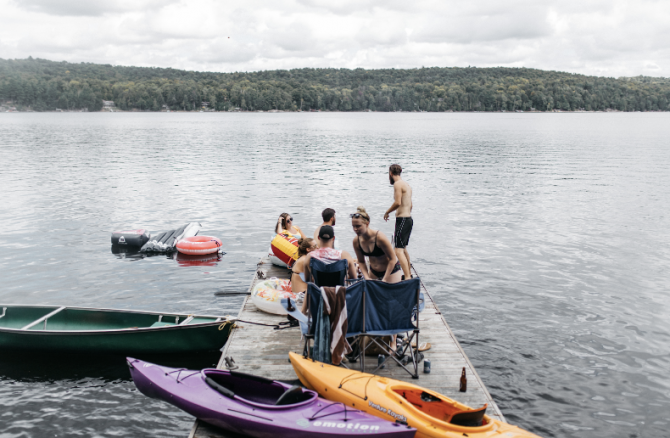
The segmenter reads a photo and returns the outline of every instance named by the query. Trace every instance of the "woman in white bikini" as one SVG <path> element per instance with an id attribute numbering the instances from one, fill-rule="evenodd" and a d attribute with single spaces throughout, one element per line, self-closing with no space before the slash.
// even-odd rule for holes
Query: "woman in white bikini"
<path id="1" fill-rule="evenodd" d="M 277 224 L 275 228 L 275 233 L 278 234 L 286 230 L 290 234 L 297 239 L 302 239 L 306 238 L 306 237 L 298 226 L 293 224 L 293 218 L 287 213 L 283 213 L 279 216 Z"/>

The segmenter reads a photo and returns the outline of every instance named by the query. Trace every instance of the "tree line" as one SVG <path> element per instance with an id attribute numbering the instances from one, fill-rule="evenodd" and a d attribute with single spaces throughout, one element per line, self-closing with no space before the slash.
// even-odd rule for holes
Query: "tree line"
<path id="1" fill-rule="evenodd" d="M 92 111 L 102 110 L 102 100 L 112 101 L 122 110 L 158 111 L 164 109 L 192 111 L 201 109 L 205 101 L 208 108 L 220 111 L 238 110 L 335 111 L 526 111 L 579 110 L 670 111 L 670 79 L 642 77 L 615 79 L 525 68 L 478 68 L 356 69 L 303 69 L 232 73 L 200 72 L 158 68 L 129 67 L 84 63 L 57 62 L 30 58 L 17 60 L 0 60 L 0 103 L 37 111 L 85 109 Z"/>

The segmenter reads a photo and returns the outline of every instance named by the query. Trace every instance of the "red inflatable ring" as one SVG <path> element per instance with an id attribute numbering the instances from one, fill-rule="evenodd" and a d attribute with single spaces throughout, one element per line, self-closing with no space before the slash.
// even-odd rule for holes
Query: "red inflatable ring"
<path id="1" fill-rule="evenodd" d="M 193 237 L 188 237 L 181 240 L 176 244 L 178 251 L 184 254 L 193 255 L 200 255 L 218 252 L 222 244 L 221 240 L 215 237 L 207 236 L 195 236 Z"/>

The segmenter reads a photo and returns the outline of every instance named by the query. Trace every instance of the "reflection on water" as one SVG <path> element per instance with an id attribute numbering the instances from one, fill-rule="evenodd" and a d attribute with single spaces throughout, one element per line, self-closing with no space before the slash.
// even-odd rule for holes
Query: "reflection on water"
<path id="1" fill-rule="evenodd" d="M 172 255 L 172 258 L 178 262 L 179 266 L 189 267 L 190 266 L 207 266 L 212 267 L 216 266 L 218 262 L 222 261 L 224 254 L 218 253 L 207 254 L 201 255 L 189 255 L 178 252 Z"/>
<path id="2" fill-rule="evenodd" d="M 0 302 L 142 309 L 170 312 L 236 314 L 244 297 L 227 292 L 246 290 L 259 258 L 266 253 L 279 212 L 289 212 L 308 235 L 321 223 L 320 212 L 328 206 L 337 210 L 336 233 L 343 249 L 351 250 L 353 235 L 346 215 L 362 204 L 372 215 L 372 225 L 390 236 L 393 223 L 381 220 L 393 197 L 386 173 L 391 162 L 403 164 L 405 179 L 414 187 L 414 230 L 409 250 L 414 264 L 504 414 L 512 422 L 547 437 L 664 436 L 670 426 L 664 416 L 670 406 L 668 292 L 670 180 L 666 114 L 169 114 L 14 114 L 0 116 L 0 185 L 3 189 L 3 207 L 0 211 L 0 269 L 3 279 Z M 0 366 L 0 436 L 186 436 L 192 419 L 171 406 L 146 398 L 135 390 L 124 367 L 81 359 L 63 369 L 45 357 L 10 364 L 3 355 Z M 196 220 L 204 225 L 201 234 L 221 236 L 226 256 L 196 260 L 162 255 L 110 254 L 109 240 L 112 230 L 146 228 L 153 232 Z"/>
<path id="3" fill-rule="evenodd" d="M 135 249 L 112 244 L 111 249 L 112 254 L 116 255 L 118 259 L 133 260 L 141 260 L 150 257 L 160 257 L 175 260 L 179 266 L 189 267 L 200 266 L 206 266 L 213 267 L 223 260 L 226 252 L 217 252 L 209 254 L 197 255 L 189 255 L 178 252 L 174 252 L 166 254 L 154 253 L 143 253 Z"/>
<path id="4" fill-rule="evenodd" d="M 45 356 L 37 353 L 13 353 L 4 358 L 0 364 L 0 372 L 3 377 L 27 382 L 56 381 L 64 380 L 77 381 L 81 379 L 88 379 L 104 381 L 130 381 L 130 375 L 127 368 L 126 357 L 115 355 L 107 355 L 49 354 L 48 363 L 45 363 Z M 219 358 L 219 353 L 190 354 L 181 356 L 165 354 L 159 355 L 147 355 L 135 358 L 172 367 L 183 367 L 191 369 L 199 369 L 216 366 Z"/>
<path id="5" fill-rule="evenodd" d="M 45 355 L 13 354 L 3 356 L 0 362 L 1 409 L 0 436 L 72 436 L 76 435 L 97 436 L 186 436 L 193 420 L 187 415 L 174 409 L 165 409 L 165 403 L 144 397 L 134 386 L 124 357 L 114 356 Z M 173 355 L 149 356 L 142 359 L 171 366 L 198 369 L 217 366 L 218 356 L 211 354 L 177 357 Z"/>

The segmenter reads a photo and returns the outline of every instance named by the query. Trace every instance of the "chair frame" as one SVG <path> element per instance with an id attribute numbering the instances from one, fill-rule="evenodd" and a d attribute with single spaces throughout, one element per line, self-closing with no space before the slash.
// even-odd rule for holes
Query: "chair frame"
<path id="1" fill-rule="evenodd" d="M 328 286 L 345 286 L 348 270 L 348 262 L 345 258 L 332 263 L 328 264 L 316 258 L 310 258 L 309 268 L 310 280 L 316 285 L 320 287 L 323 286 L 318 282 L 319 273 L 324 274 L 332 274 L 338 272 L 340 273 L 341 284 L 333 285 L 325 285 Z M 344 269 L 333 269 L 337 266 L 344 266 Z M 321 269 L 315 269 L 317 264 L 321 264 Z"/>
<path id="2" fill-rule="evenodd" d="M 399 352 L 380 339 L 389 334 L 381 335 L 369 334 L 366 329 L 365 308 L 365 302 L 367 295 L 367 290 L 364 286 L 362 296 L 362 331 L 354 336 L 349 336 L 348 339 L 355 338 L 351 343 L 352 347 L 361 341 L 363 336 L 367 336 L 372 342 L 359 349 L 359 354 L 353 358 L 353 362 L 360 358 L 361 364 L 361 371 L 365 373 L 365 351 L 373 342 L 382 349 L 391 352 L 371 373 L 375 373 L 385 365 L 388 360 L 392 359 L 415 379 L 419 378 L 418 370 L 422 355 L 419 351 L 420 320 L 419 313 L 424 309 L 424 298 L 419 285 L 417 288 L 415 305 L 412 311 L 412 319 L 415 325 L 414 330 L 404 332 L 409 334 L 403 341 Z M 311 359 L 310 348 L 314 336 L 311 332 L 313 319 L 310 317 L 314 307 L 310 304 L 310 315 L 306 316 L 298 310 L 295 301 L 288 299 L 282 299 L 282 305 L 286 308 L 290 315 L 299 320 L 305 341 L 303 345 L 303 357 Z M 404 365 L 400 359 L 408 353 L 412 361 L 411 369 Z M 305 295 L 305 299 L 309 299 L 309 286 L 320 287 L 313 283 L 308 283 L 308 289 Z M 412 340 L 416 340 L 416 347 L 412 347 Z M 399 330 L 394 335 L 401 334 L 404 330 Z M 349 368 L 344 362 L 340 365 Z M 363 281 L 376 281 L 374 280 L 359 280 Z"/>
<path id="3" fill-rule="evenodd" d="M 362 344 L 362 340 L 364 336 L 368 337 L 372 342 L 359 349 L 359 354 L 354 359 L 356 360 L 360 358 L 361 364 L 361 371 L 365 373 L 365 351 L 373 342 L 381 349 L 391 352 L 385 358 L 371 373 L 373 374 L 380 370 L 386 363 L 391 358 L 415 379 L 419 378 L 418 370 L 419 364 L 422 359 L 422 354 L 418 351 L 420 330 L 419 313 L 424 308 L 423 299 L 423 294 L 421 294 L 419 285 L 416 292 L 416 301 L 415 306 L 412 312 L 412 317 L 415 321 L 415 327 L 407 337 L 403 340 L 401 350 L 397 351 L 381 339 L 386 336 L 395 336 L 403 331 L 399 331 L 393 335 L 373 335 L 368 333 L 366 329 L 365 308 L 365 304 L 368 291 L 364 287 L 362 295 L 363 304 L 362 321 L 363 331 L 357 335 L 353 336 L 354 340 L 351 344 L 352 346 L 357 343 Z M 408 351 L 412 362 L 412 366 L 413 370 L 408 369 L 400 360 Z M 412 347 L 412 340 L 416 339 L 416 348 Z M 374 280 L 363 280 L 366 281 L 376 281 Z"/>

